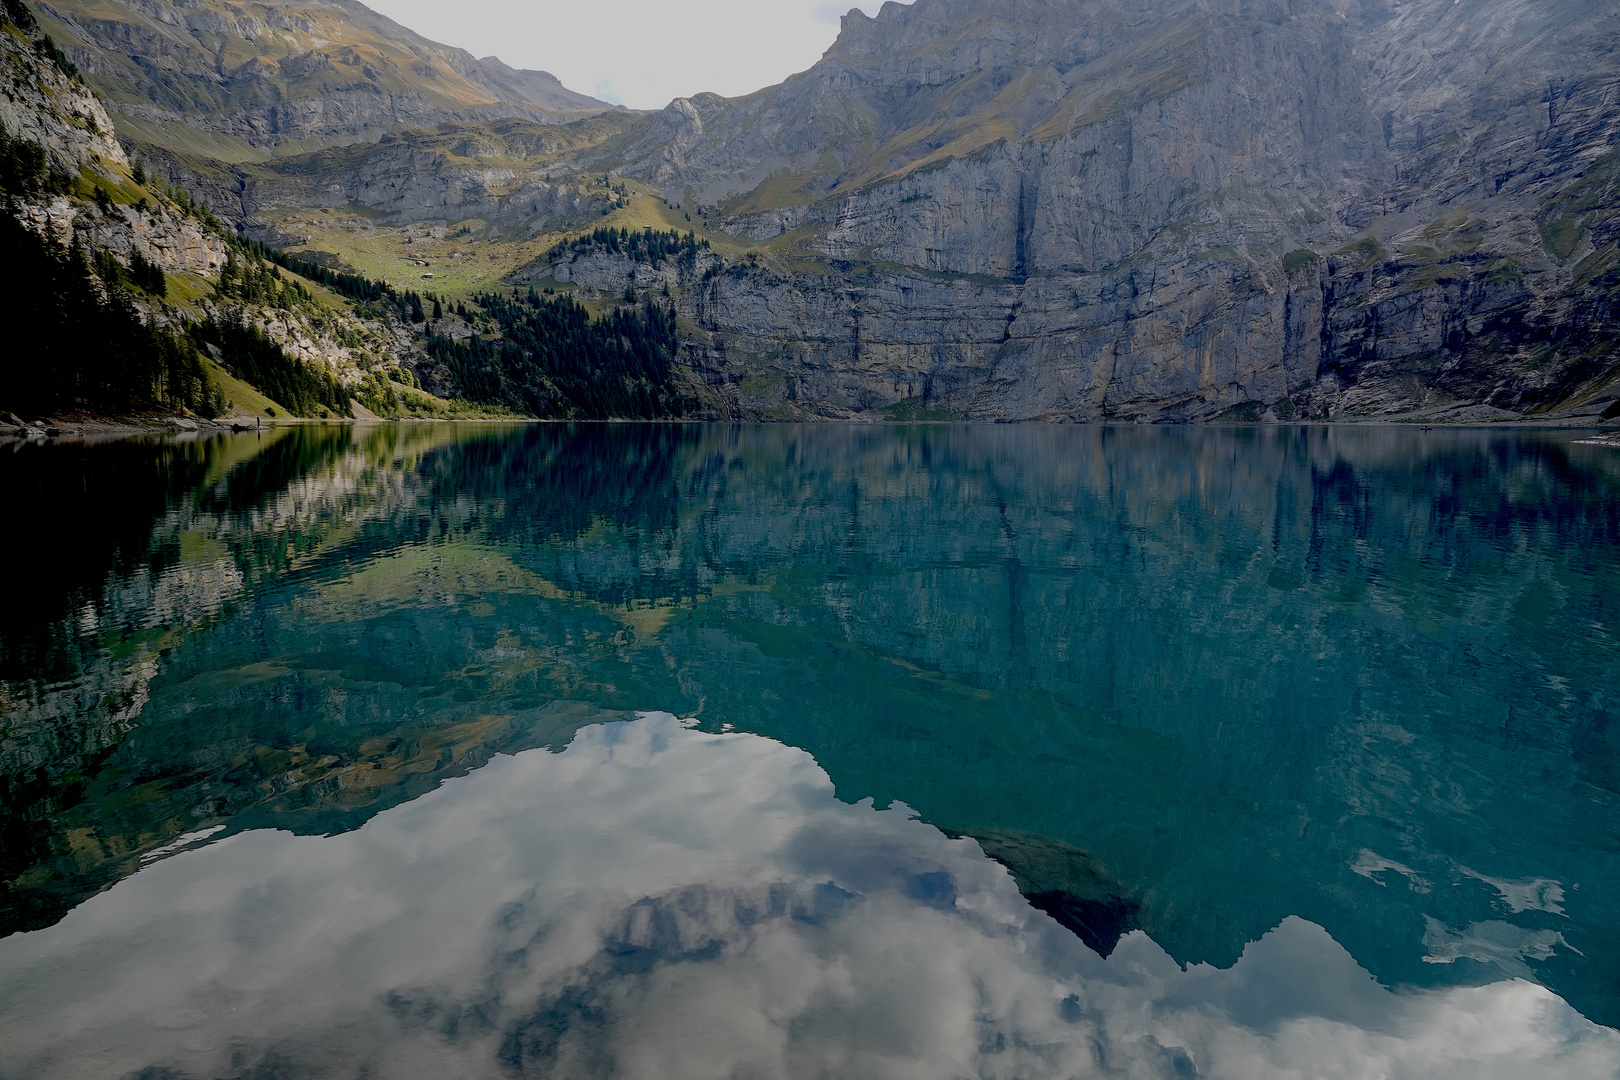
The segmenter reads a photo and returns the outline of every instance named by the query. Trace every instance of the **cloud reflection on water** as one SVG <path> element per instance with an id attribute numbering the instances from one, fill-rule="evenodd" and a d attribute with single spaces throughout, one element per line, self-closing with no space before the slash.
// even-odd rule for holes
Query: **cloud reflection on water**
<path id="1" fill-rule="evenodd" d="M 1466 989 L 1386 991 L 1318 926 L 1292 918 L 1248 948 L 1233 969 L 1181 968 L 1139 931 L 1104 961 L 1023 901 L 1009 875 L 970 840 L 949 838 L 903 808 L 841 803 L 811 755 L 750 734 L 701 734 L 661 714 L 585 728 L 565 750 L 503 757 L 347 834 L 314 838 L 253 831 L 161 860 L 81 906 L 55 927 L 0 942 L 0 1065 L 26 1077 L 155 1076 L 695 1076 L 1609 1077 L 1620 1071 L 1620 1033 L 1592 1025 L 1547 989 L 1519 980 Z"/>

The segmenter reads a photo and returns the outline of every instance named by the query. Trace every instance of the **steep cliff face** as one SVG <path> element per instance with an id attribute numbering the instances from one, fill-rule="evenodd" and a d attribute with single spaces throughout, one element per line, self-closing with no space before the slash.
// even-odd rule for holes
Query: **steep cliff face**
<path id="1" fill-rule="evenodd" d="M 133 191 L 131 165 L 113 133 L 113 125 L 98 98 L 14 33 L 0 33 L 0 66 L 6 81 L 0 96 L 0 128 L 10 138 L 43 147 L 52 170 L 71 181 Z M 65 245 L 77 236 L 86 247 L 111 251 L 126 265 L 136 252 L 167 271 L 207 274 L 218 270 L 226 258 L 224 241 L 196 221 L 167 205 L 144 199 L 100 203 L 57 193 L 12 201 L 16 214 L 40 232 Z"/>
<path id="2" fill-rule="evenodd" d="M 19 206 L 19 217 L 33 224 L 35 230 L 65 244 L 76 237 L 87 247 L 111 251 L 126 265 L 136 252 L 166 271 L 207 275 L 215 274 L 225 262 L 225 244 L 217 235 L 188 218 L 157 206 L 145 209 L 116 206 L 102 211 L 65 196 Z"/>
<path id="3" fill-rule="evenodd" d="M 982 419 L 1192 419 L 1438 410 L 1448 415 L 1507 415 L 1555 405 L 1595 413 L 1614 395 L 1613 333 L 1620 319 L 1615 228 L 1620 24 L 1612 7 L 1584 0 L 1549 6 L 1510 0 L 1385 3 L 1032 0 L 989 8 L 959 0 L 925 0 L 847 17 L 839 41 L 812 70 L 742 100 L 704 96 L 671 104 L 625 155 L 623 170 L 676 199 L 717 205 L 716 224 L 763 244 L 762 268 L 685 284 L 681 310 L 709 335 L 693 345 L 693 365 L 740 409 L 744 380 L 775 382 L 786 415 L 845 417 L 925 408 Z"/>
<path id="4" fill-rule="evenodd" d="M 1366 224 L 1346 212 L 1345 224 L 1362 227 L 1326 264 L 1323 378 L 1348 404 L 1392 407 L 1448 396 L 1518 412 L 1561 401 L 1593 403 L 1614 396 L 1615 356 L 1610 352 L 1620 310 L 1614 251 L 1620 118 L 1614 107 L 1620 76 L 1612 61 L 1620 25 L 1612 6 L 1579 3 L 1543 5 L 1500 2 L 1481 5 L 1393 5 L 1381 11 L 1359 53 L 1369 65 L 1369 103 L 1381 124 L 1388 179 L 1358 202 Z"/>

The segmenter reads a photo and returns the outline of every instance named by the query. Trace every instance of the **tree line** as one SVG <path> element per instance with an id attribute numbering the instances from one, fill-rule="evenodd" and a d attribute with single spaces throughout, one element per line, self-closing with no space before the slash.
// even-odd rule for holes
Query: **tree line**
<path id="1" fill-rule="evenodd" d="M 123 282 L 98 280 L 93 261 L 76 242 L 66 248 L 35 233 L 8 212 L 0 215 L 0 291 L 14 307 L 4 358 L 0 363 L 0 408 L 35 415 L 78 410 L 119 414 L 148 409 L 187 409 L 214 416 L 225 410 L 223 395 L 209 375 L 194 339 L 146 324 Z"/>
<path id="2" fill-rule="evenodd" d="M 52 167 L 45 149 L 41 144 L 28 139 L 14 138 L 0 127 L 0 187 L 9 195 L 27 198 L 43 195 L 63 194 L 71 190 L 73 178 L 64 170 Z"/>
<path id="3" fill-rule="evenodd" d="M 435 311 L 442 311 L 440 300 L 431 294 L 423 294 L 413 290 L 399 290 L 389 283 L 334 269 L 277 249 L 261 242 L 244 238 L 237 238 L 232 241 L 233 247 L 244 255 L 244 263 L 260 260 L 274 264 L 370 308 L 375 312 L 390 307 L 406 322 L 419 323 L 426 321 L 426 302 L 431 302 Z"/>
<path id="4" fill-rule="evenodd" d="M 698 251 L 709 248 L 708 240 L 699 240 L 691 230 L 684 234 L 674 230 L 654 231 L 650 227 L 639 231 L 623 228 L 601 227 L 586 235 L 558 244 L 547 253 L 546 259 L 553 260 L 567 254 L 601 250 L 629 257 L 632 261 L 649 263 L 656 269 L 667 259 L 689 269 L 694 264 Z"/>
<path id="5" fill-rule="evenodd" d="M 123 287 L 137 289 L 152 296 L 161 298 L 167 296 L 167 280 L 162 268 L 149 259 L 137 248 L 131 250 L 129 265 L 124 267 L 107 249 L 96 249 L 90 260 L 97 274 L 109 288 Z"/>
<path id="6" fill-rule="evenodd" d="M 536 417 L 582 419 L 654 419 L 678 416 L 689 406 L 672 384 L 672 364 L 678 348 L 675 312 L 650 303 L 639 307 L 622 307 L 596 318 L 569 297 L 541 297 L 531 288 L 526 295 L 481 294 L 474 302 L 501 326 L 502 336 L 495 340 L 472 339 L 457 341 L 435 334 L 428 339 L 427 352 L 448 367 L 465 397 L 476 402 L 501 406 Z"/>
<path id="7" fill-rule="evenodd" d="M 239 242 L 243 250 L 307 279 L 322 285 L 348 298 L 364 303 L 372 303 L 398 295 L 392 286 L 360 275 L 339 271 L 279 250 L 261 242 L 243 239 Z"/>
<path id="8" fill-rule="evenodd" d="M 350 393 L 337 377 L 320 365 L 310 364 L 286 352 L 261 329 L 238 315 L 234 318 L 216 318 L 193 324 L 187 335 L 198 343 L 215 347 L 227 371 L 288 408 L 296 416 L 313 416 L 323 407 L 338 416 L 352 415 Z"/>
<path id="9" fill-rule="evenodd" d="M 350 414 L 350 394 L 332 373 L 291 355 L 240 315 L 218 316 L 176 330 L 147 323 L 136 305 L 135 289 L 158 298 L 167 290 L 163 270 L 136 252 L 127 268 L 105 250 L 88 252 L 75 241 L 65 247 L 34 232 L 9 213 L 0 213 L 0 292 L 17 305 L 0 367 L 0 408 L 27 415 L 50 415 L 79 411 L 115 415 L 154 410 L 187 411 L 214 417 L 226 411 L 225 397 L 202 357 L 211 346 L 225 369 L 300 415 L 311 415 L 323 407 L 338 415 Z M 243 292 L 263 291 L 260 278 L 245 287 L 239 277 L 233 288 Z"/>
<path id="10" fill-rule="evenodd" d="M 162 270 L 136 250 L 126 266 L 106 251 L 57 244 L 22 225 L 9 204 L 0 223 L 0 287 L 20 304 L 10 361 L 0 361 L 0 405 L 35 416 L 76 410 L 115 414 L 167 408 L 217 416 L 226 407 L 222 391 L 209 376 L 203 353 L 213 350 L 227 370 L 302 416 L 325 409 L 346 416 L 353 396 L 330 372 L 290 355 L 239 312 L 176 329 L 147 324 L 136 305 L 136 294 L 165 297 L 168 283 Z M 678 347 L 674 310 L 630 303 L 596 319 L 570 298 L 539 297 L 531 287 L 526 296 L 485 293 L 474 301 L 501 329 L 501 338 L 457 341 L 430 332 L 426 351 L 446 366 L 461 396 L 475 403 L 544 417 L 653 419 L 680 415 L 688 405 L 671 384 L 671 369 Z M 431 326 L 445 314 L 442 298 L 333 269 L 245 238 L 229 238 L 229 254 L 214 293 L 220 300 L 290 309 L 316 306 L 308 287 L 277 275 L 275 266 L 331 289 L 378 315 L 389 308 L 411 323 Z M 586 250 L 598 246 L 657 266 L 666 258 L 688 263 L 708 244 L 688 233 L 600 229 L 559 248 Z M 42 146 L 0 134 L 0 186 L 8 196 L 29 197 L 64 187 Z M 451 309 L 470 322 L 474 317 L 463 302 Z"/>

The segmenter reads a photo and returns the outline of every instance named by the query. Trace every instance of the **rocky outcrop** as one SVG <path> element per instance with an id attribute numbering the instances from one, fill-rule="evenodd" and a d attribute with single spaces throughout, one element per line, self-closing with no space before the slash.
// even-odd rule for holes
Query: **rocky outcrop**
<path id="1" fill-rule="evenodd" d="M 364 379 L 364 372 L 394 362 L 391 339 L 379 325 L 355 320 L 316 320 L 306 312 L 281 310 L 259 306 L 224 304 L 209 301 L 203 304 L 204 309 L 214 316 L 255 326 L 288 355 L 331 372 L 344 384 L 352 388 Z"/>
<path id="2" fill-rule="evenodd" d="M 41 233 L 65 245 L 76 239 L 87 247 L 110 251 L 127 266 L 136 252 L 168 272 L 214 275 L 225 264 L 226 242 L 194 220 L 164 207 L 140 208 L 116 205 L 104 210 L 67 197 L 59 196 L 19 205 L 19 215 Z"/>
<path id="3" fill-rule="evenodd" d="M 8 77 L 0 97 L 0 125 L 10 137 L 43 146 L 52 169 L 66 178 L 90 177 L 111 190 L 130 181 L 131 165 L 113 133 L 113 126 L 96 95 L 12 34 L 0 35 L 0 60 Z M 16 202 L 18 217 L 65 246 L 76 238 L 87 248 L 111 251 L 126 266 L 136 252 L 167 271 L 212 274 L 225 262 L 225 245 L 222 239 L 196 220 L 164 204 L 146 202 L 97 205 L 62 194 Z"/>
<path id="4" fill-rule="evenodd" d="M 49 61 L 18 34 L 0 34 L 0 64 L 4 73 L 0 88 L 0 124 L 10 137 L 42 145 L 58 167 L 75 174 L 80 167 L 93 169 L 103 164 L 128 166 L 125 155 L 114 134 L 112 123 L 97 96 Z"/>

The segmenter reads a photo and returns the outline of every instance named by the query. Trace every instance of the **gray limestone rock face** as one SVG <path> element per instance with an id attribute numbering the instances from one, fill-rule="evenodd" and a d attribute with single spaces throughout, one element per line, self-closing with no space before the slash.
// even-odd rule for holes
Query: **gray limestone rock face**
<path id="1" fill-rule="evenodd" d="M 0 34 L 0 121 L 0 125 L 10 137 L 43 145 L 55 165 L 75 174 L 80 166 L 94 169 L 103 162 L 127 167 L 127 159 L 115 136 L 113 125 L 97 96 L 40 57 L 19 35 Z"/>
<path id="2" fill-rule="evenodd" d="M 679 310 L 705 333 L 688 350 L 693 368 L 737 414 L 770 382 L 770 415 L 874 417 L 924 408 L 980 419 L 1161 420 L 1390 413 L 1487 405 L 1507 416 L 1612 399 L 1619 374 L 1612 345 L 1620 322 L 1620 192 L 1620 17 L 1611 5 L 1585 0 L 1548 5 L 1519 0 L 1301 0 L 1217 5 L 1196 0 L 1027 0 L 988 8 L 962 0 L 921 0 L 847 17 L 839 40 L 813 69 L 745 99 L 700 96 L 672 103 L 627 152 L 623 173 L 660 187 L 667 198 L 717 204 L 727 230 L 765 247 L 761 268 L 683 285 Z M 612 293 L 640 271 L 602 266 L 570 279 Z"/>
<path id="3" fill-rule="evenodd" d="M 107 250 L 127 266 L 136 252 L 165 271 L 210 276 L 216 274 L 226 261 L 226 245 L 222 239 L 193 220 L 161 205 L 144 208 L 114 205 L 109 211 L 61 196 L 18 204 L 18 216 L 40 233 L 64 245 L 76 238 L 89 248 Z"/>
<path id="4" fill-rule="evenodd" d="M 81 83 L 74 81 L 12 34 L 0 35 L 0 62 L 7 79 L 0 97 L 0 125 L 9 137 L 39 144 L 45 149 L 51 167 L 71 176 L 106 174 L 128 169 L 130 163 L 113 133 L 113 126 L 98 98 Z M 18 218 L 65 246 L 76 236 L 89 247 L 109 250 L 127 265 L 135 251 L 167 271 L 212 274 L 225 260 L 225 243 L 194 221 L 164 206 L 113 205 L 107 210 L 60 195 L 17 202 Z"/>

